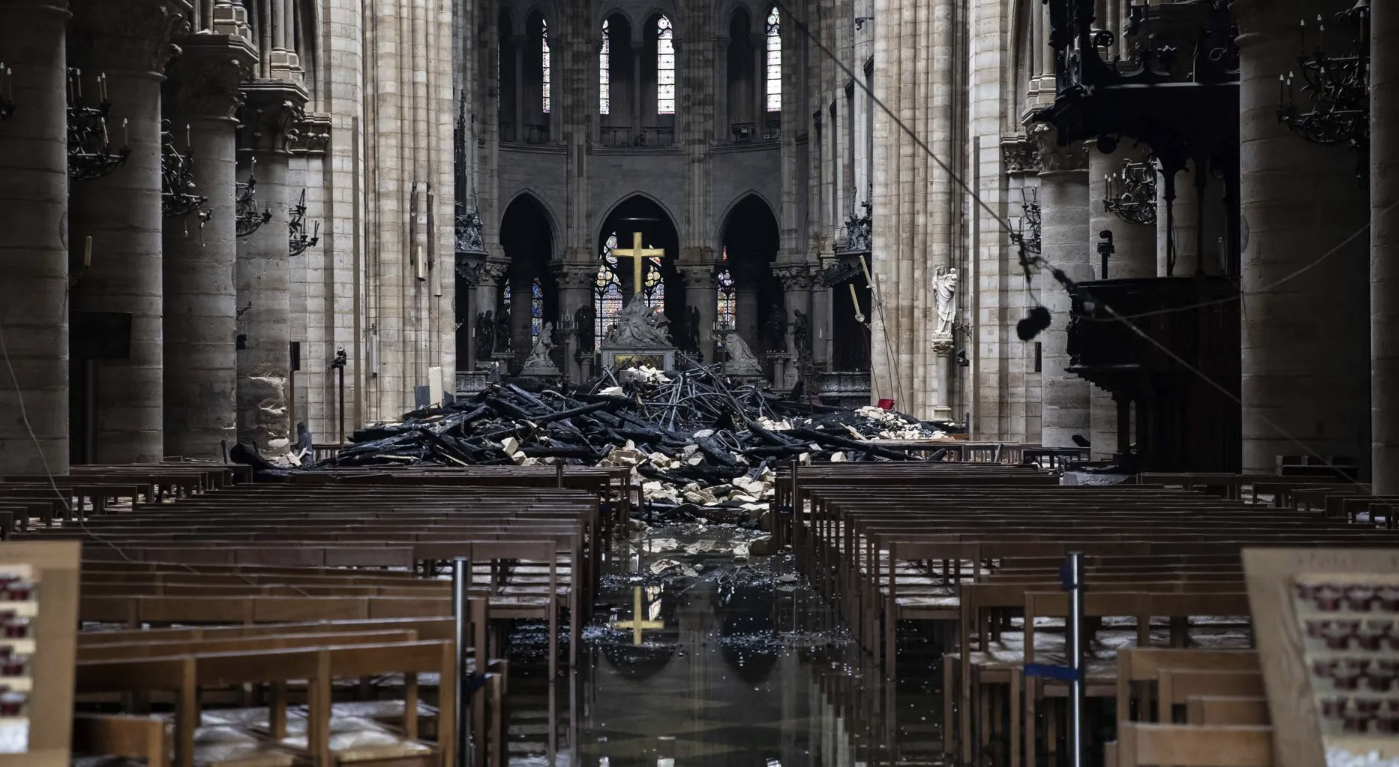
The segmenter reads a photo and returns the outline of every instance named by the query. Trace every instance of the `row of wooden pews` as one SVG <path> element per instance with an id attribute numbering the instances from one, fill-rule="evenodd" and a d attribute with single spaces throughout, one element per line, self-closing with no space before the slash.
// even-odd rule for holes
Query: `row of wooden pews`
<path id="1" fill-rule="evenodd" d="M 76 540 L 84 547 L 78 617 L 75 752 L 91 755 L 94 764 L 118 757 L 183 767 L 289 767 L 300 764 L 449 765 L 458 748 L 452 699 L 458 683 L 470 693 L 475 764 L 503 767 L 508 761 L 505 698 L 508 686 L 507 639 L 515 621 L 536 619 L 548 627 L 548 678 L 552 684 L 564 663 L 573 664 L 598 586 L 601 552 L 632 501 L 630 479 L 616 470 L 492 467 L 452 472 L 405 470 L 301 473 L 282 483 L 255 483 L 237 468 L 177 464 L 145 467 L 106 467 L 64 480 L 9 478 L 0 483 L 0 513 L 9 499 L 20 499 L 6 533 L 16 547 Z M 450 574 L 459 558 L 471 563 L 465 576 L 472 638 L 465 657 L 456 658 Z"/>
<path id="2" fill-rule="evenodd" d="M 1163 718 L 1145 717 L 1139 729 L 1117 727 L 1119 763 L 1268 767 L 1267 737 L 1249 729 L 1257 723 L 1229 721 L 1224 712 L 1257 711 L 1256 705 L 1208 700 L 1214 697 L 1251 697 L 1259 690 L 1249 602 L 1240 555 L 1248 548 L 1399 549 L 1387 502 L 1366 498 L 1352 486 L 1271 476 L 1251 483 L 1223 477 L 1142 476 L 1137 484 L 1083 487 L 1059 486 L 1057 477 L 1021 467 L 945 462 L 930 464 L 831 465 L 786 469 L 778 505 L 790 511 L 790 539 L 797 562 L 821 594 L 834 604 L 873 663 L 892 683 L 898 663 L 899 632 L 913 625 L 929 631 L 944 648 L 943 747 L 966 765 L 987 758 L 1006 765 L 1053 763 L 1062 758 L 1068 684 L 1042 675 L 1038 667 L 1066 665 L 1067 596 L 1061 589 L 1060 565 L 1071 550 L 1087 555 L 1085 606 L 1092 634 L 1086 686 L 1099 750 L 1115 728 L 1110 712 L 1123 684 L 1159 685 L 1167 702 Z M 1189 662 L 1213 662 L 1211 652 L 1254 669 L 1239 668 L 1237 677 L 1169 669 L 1164 683 L 1154 670 L 1133 678 L 1133 664 L 1155 652 L 1196 653 Z M 1191 753 L 1188 734 L 1174 733 L 1192 705 L 1197 717 L 1227 729 L 1202 735 L 1210 745 Z M 1135 710 L 1118 702 L 1121 717 Z"/>

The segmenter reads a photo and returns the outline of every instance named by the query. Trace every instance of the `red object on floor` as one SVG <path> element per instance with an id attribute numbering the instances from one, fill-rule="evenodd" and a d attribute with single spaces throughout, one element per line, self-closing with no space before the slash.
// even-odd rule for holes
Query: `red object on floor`
<path id="1" fill-rule="evenodd" d="M 885 410 L 894 410 L 894 400 L 885 398 L 878 401 L 878 408 Z"/>

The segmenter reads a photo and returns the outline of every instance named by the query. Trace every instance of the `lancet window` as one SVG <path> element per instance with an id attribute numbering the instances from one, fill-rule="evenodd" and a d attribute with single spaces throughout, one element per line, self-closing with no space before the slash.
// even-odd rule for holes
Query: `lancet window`
<path id="1" fill-rule="evenodd" d="M 766 108 L 768 112 L 780 112 L 782 105 L 782 56 L 780 32 L 780 15 L 777 7 L 773 6 L 767 18 L 766 27 L 766 40 L 767 44 L 766 57 Z"/>
<path id="2" fill-rule="evenodd" d="M 599 113 L 603 115 L 610 115 L 611 61 L 610 57 L 611 53 L 609 21 L 604 19 L 602 27 L 601 47 L 599 57 L 599 88 L 600 98 Z"/>
<path id="3" fill-rule="evenodd" d="M 675 85 L 676 79 L 675 66 L 676 62 L 673 40 L 673 29 L 671 21 L 665 16 L 660 16 L 657 23 L 657 113 L 664 115 L 675 113 Z"/>

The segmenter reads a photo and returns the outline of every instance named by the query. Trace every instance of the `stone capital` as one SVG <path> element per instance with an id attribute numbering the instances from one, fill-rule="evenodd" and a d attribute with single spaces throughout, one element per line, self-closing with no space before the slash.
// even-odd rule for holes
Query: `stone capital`
<path id="1" fill-rule="evenodd" d="M 174 95 L 172 113 L 187 118 L 212 118 L 233 119 L 243 98 L 240 86 L 251 74 L 257 59 L 256 51 L 241 37 L 218 35 L 192 35 L 182 39 L 182 54 L 170 67 L 170 92 Z"/>
<path id="2" fill-rule="evenodd" d="M 1036 148 L 1041 173 L 1081 171 L 1088 169 L 1087 143 L 1078 142 L 1065 146 L 1059 144 L 1057 129 L 1048 123 L 1036 123 L 1029 130 L 1029 139 Z"/>
<path id="3" fill-rule="evenodd" d="M 588 290 L 595 286 L 599 269 L 561 264 L 555 264 L 552 268 L 558 287 L 564 290 Z"/>
<path id="4" fill-rule="evenodd" d="M 494 258 L 490 258 L 483 264 L 479 273 L 480 277 L 480 286 L 496 287 L 500 285 L 508 270 L 509 266 L 509 262 L 504 260 L 497 260 Z"/>
<path id="5" fill-rule="evenodd" d="M 931 340 L 931 347 L 934 353 L 941 355 L 950 354 L 955 347 L 955 340 L 951 334 L 938 334 Z"/>
<path id="6" fill-rule="evenodd" d="M 1039 163 L 1038 148 L 1026 136 L 1020 135 L 1002 136 L 1000 145 L 1005 174 L 1038 173 L 1041 169 Z"/>
<path id="7" fill-rule="evenodd" d="M 130 0 L 126 3 L 109 0 L 70 0 L 74 19 L 69 29 L 72 39 L 69 46 L 70 64 L 98 70 L 162 75 L 170 59 L 181 52 L 174 40 L 189 33 L 190 0 Z"/>
<path id="8" fill-rule="evenodd" d="M 816 266 L 803 262 L 802 263 L 774 265 L 772 272 L 782 282 L 784 290 L 791 291 L 811 290 L 818 278 L 818 272 Z"/>
<path id="9" fill-rule="evenodd" d="M 257 80 L 243 84 L 242 90 L 245 100 L 238 113 L 240 125 L 239 149 L 258 153 L 289 153 L 306 121 L 304 106 L 307 100 L 306 91 L 298 85 L 279 80 Z"/>
<path id="10" fill-rule="evenodd" d="M 710 265 L 684 265 L 676 267 L 686 289 L 715 289 L 717 284 L 714 267 Z"/>
<path id="11" fill-rule="evenodd" d="M 302 154 L 318 156 L 324 155 L 328 150 L 331 137 L 332 120 L 330 115 L 325 113 L 313 113 L 306 115 L 304 120 L 297 126 L 296 134 L 291 140 L 290 151 L 294 154 Z"/>

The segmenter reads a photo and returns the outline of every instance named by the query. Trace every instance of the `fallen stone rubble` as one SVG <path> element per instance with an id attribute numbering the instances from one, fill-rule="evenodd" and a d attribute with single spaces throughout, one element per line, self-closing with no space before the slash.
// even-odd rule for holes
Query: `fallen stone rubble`
<path id="1" fill-rule="evenodd" d="M 845 409 L 785 399 L 757 385 L 729 386 L 714 367 L 696 367 L 676 374 L 645 368 L 612 373 L 572 389 L 550 389 L 519 382 L 496 384 L 472 398 L 408 413 L 401 422 L 372 425 L 358 431 L 336 457 L 316 465 L 320 468 L 385 465 L 518 465 L 553 464 L 631 467 L 653 511 L 673 509 L 714 520 L 718 509 L 732 510 L 737 518 L 766 509 L 773 492 L 773 465 L 795 458 L 802 462 L 923 460 L 896 446 L 877 444 L 870 440 L 925 440 L 943 437 L 957 428 L 950 424 L 919 421 L 909 416 L 872 407 Z"/>

